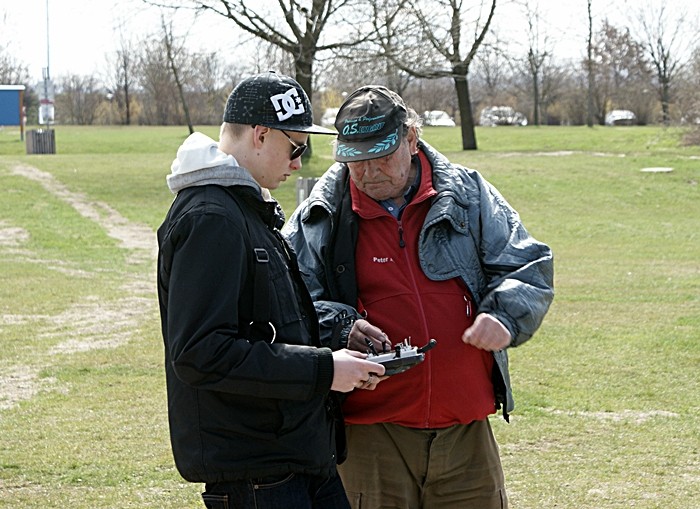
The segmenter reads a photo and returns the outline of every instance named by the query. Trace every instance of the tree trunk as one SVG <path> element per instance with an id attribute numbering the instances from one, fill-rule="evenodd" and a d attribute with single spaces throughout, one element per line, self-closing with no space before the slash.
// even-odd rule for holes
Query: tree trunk
<path id="1" fill-rule="evenodd" d="M 131 125 L 130 90 L 131 92 L 130 86 L 132 78 L 131 74 L 132 66 L 131 62 L 132 62 L 133 55 L 130 51 L 130 49 L 124 49 L 122 54 L 121 63 L 124 80 L 122 86 L 125 104 L 125 125 Z"/>
<path id="2" fill-rule="evenodd" d="M 587 72 L 587 108 L 586 123 L 589 128 L 593 128 L 593 96 L 594 80 L 593 71 L 592 52 L 593 46 L 592 29 L 593 25 L 591 9 L 592 5 L 592 0 L 588 0 L 587 4 L 588 22 L 587 54 L 587 60 L 586 64 Z"/>
<path id="3" fill-rule="evenodd" d="M 189 133 L 192 134 L 194 133 L 194 129 L 192 124 L 189 110 L 186 99 L 184 93 L 184 87 L 180 79 L 178 71 L 176 66 L 172 58 L 170 61 L 171 65 L 171 69 L 173 73 L 185 117 L 186 122 L 188 126 Z"/>
<path id="4" fill-rule="evenodd" d="M 295 79 L 305 91 L 311 100 L 313 85 L 312 77 L 313 63 L 313 57 L 310 59 L 304 59 L 300 57 L 295 62 Z"/>
<path id="5" fill-rule="evenodd" d="M 130 89 L 128 84 L 124 84 L 125 107 L 125 125 L 131 125 L 131 119 L 130 96 Z"/>
<path id="6" fill-rule="evenodd" d="M 669 80 L 664 77 L 661 84 L 661 97 L 662 117 L 662 121 L 664 125 L 668 126 L 670 123 L 670 111 L 669 107 L 670 101 L 670 89 Z"/>
<path id="7" fill-rule="evenodd" d="M 162 25 L 164 36 L 164 41 L 166 48 L 166 54 L 176 85 L 189 131 L 190 135 L 194 133 L 194 129 L 191 120 L 188 106 L 185 97 L 183 84 L 181 80 L 175 60 L 174 38 L 171 29 L 169 30 L 164 21 L 162 21 Z"/>
<path id="8" fill-rule="evenodd" d="M 472 111 L 471 103 L 468 80 L 466 74 L 459 74 L 455 69 L 454 79 L 458 102 L 459 111 L 460 111 L 461 124 L 462 146 L 463 150 L 477 150 L 474 121 Z"/>
<path id="9" fill-rule="evenodd" d="M 307 94 L 307 95 L 312 102 L 313 80 L 313 67 L 314 53 L 305 58 L 301 56 L 295 60 L 295 78 Z M 302 156 L 302 161 L 307 161 L 311 157 L 313 150 L 311 139 L 310 136 L 307 145 L 307 149 Z"/>
<path id="10" fill-rule="evenodd" d="M 540 103 L 539 99 L 540 95 L 539 88 L 539 77 L 538 73 L 534 73 L 533 76 L 533 124 L 536 126 L 540 126 L 541 122 L 540 115 Z"/>

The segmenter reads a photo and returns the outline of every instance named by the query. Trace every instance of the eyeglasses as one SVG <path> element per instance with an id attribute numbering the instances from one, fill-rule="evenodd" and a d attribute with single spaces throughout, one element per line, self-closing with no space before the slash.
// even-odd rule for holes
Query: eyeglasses
<path id="1" fill-rule="evenodd" d="M 309 146 L 306 144 L 298 144 L 292 140 L 292 139 L 284 130 L 280 130 L 287 138 L 294 148 L 291 152 L 290 156 L 290 160 L 294 160 L 302 156 Z"/>

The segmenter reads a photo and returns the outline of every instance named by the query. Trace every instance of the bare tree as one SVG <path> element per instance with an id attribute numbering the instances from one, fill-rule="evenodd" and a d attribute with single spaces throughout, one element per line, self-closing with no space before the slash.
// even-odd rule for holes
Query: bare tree
<path id="1" fill-rule="evenodd" d="M 413 105 L 419 111 L 442 110 L 447 112 L 451 117 L 458 118 L 459 110 L 454 92 L 454 83 L 452 79 L 448 78 L 426 80 L 422 79 L 412 81 L 409 87 L 403 92 L 403 97 L 407 99 L 409 104 Z"/>
<path id="2" fill-rule="evenodd" d="M 629 109 L 635 112 L 640 123 L 647 123 L 650 119 L 650 106 L 653 102 L 645 91 L 651 89 L 653 75 L 642 44 L 633 38 L 628 28 L 619 29 L 605 20 L 600 30 L 595 36 L 592 47 L 591 60 L 583 63 L 586 68 L 590 67 L 593 77 L 594 85 L 592 91 L 593 113 L 599 124 L 603 124 L 607 113 L 611 109 Z"/>
<path id="3" fill-rule="evenodd" d="M 61 79 L 59 87 L 60 91 L 56 96 L 56 102 L 57 118 L 61 118 L 66 124 L 92 125 L 95 121 L 98 109 L 104 98 L 101 85 L 95 77 L 89 76 L 70 75 Z"/>
<path id="4" fill-rule="evenodd" d="M 679 88 L 679 102 L 683 113 L 681 120 L 683 123 L 691 127 L 684 136 L 684 143 L 691 145 L 700 145 L 700 96 L 697 94 L 700 89 L 700 47 L 695 49 L 690 59 L 689 64 L 683 71 Z"/>
<path id="5" fill-rule="evenodd" d="M 538 127 L 541 123 L 541 92 L 540 88 L 541 84 L 543 68 L 548 60 L 551 58 L 551 53 L 547 49 L 548 43 L 546 33 L 543 37 L 540 31 L 542 26 L 540 22 L 539 6 L 532 7 L 529 2 L 525 2 L 525 6 L 527 22 L 528 48 L 526 59 L 526 65 L 531 81 L 532 105 L 532 123 Z"/>
<path id="6" fill-rule="evenodd" d="M 318 59 L 316 66 L 318 70 L 317 88 L 331 89 L 345 95 L 361 86 L 369 84 L 383 85 L 403 96 L 412 78 L 391 65 L 390 61 L 378 56 L 367 47 L 349 54 L 343 53 L 334 53 L 329 59 Z"/>
<path id="7" fill-rule="evenodd" d="M 212 125 L 222 122 L 222 109 L 233 86 L 240 81 L 243 71 L 233 64 L 227 65 L 222 60 L 220 52 L 213 51 L 206 53 L 196 53 L 191 55 L 187 100 L 194 124 L 203 124 Z"/>
<path id="8" fill-rule="evenodd" d="M 27 84 L 29 80 L 29 74 L 27 66 L 13 57 L 9 47 L 6 47 L 0 44 L 0 83 L 5 84 L 17 85 L 22 84 Z"/>
<path id="9" fill-rule="evenodd" d="M 147 124 L 166 125 L 174 123 L 179 116 L 179 101 L 173 101 L 173 97 L 177 97 L 178 93 L 167 59 L 162 39 L 154 37 L 147 40 L 142 44 L 139 60 L 139 83 L 142 89 L 141 106 L 141 122 Z"/>
<path id="10" fill-rule="evenodd" d="M 313 93 L 313 68 L 316 56 L 319 52 L 356 45 L 366 37 L 339 37 L 348 31 L 338 30 L 346 19 L 357 17 L 352 8 L 358 0 L 278 0 L 274 3 L 255 0 L 166 0 L 158 3 L 167 5 L 174 8 L 187 7 L 207 12 L 211 12 L 229 19 L 242 30 L 282 50 L 293 58 L 294 64 L 294 74 L 296 79 L 311 97 Z M 332 20 L 336 29 L 328 38 L 330 42 L 321 42 L 324 31 Z M 151 0 L 145 0 L 149 3 L 157 3 Z"/>
<path id="11" fill-rule="evenodd" d="M 137 71 L 138 83 L 140 87 L 138 96 L 139 122 L 147 124 L 176 125 L 187 124 L 189 131 L 193 133 L 195 124 L 215 124 L 221 122 L 223 107 L 232 87 L 240 81 L 243 71 L 234 64 L 225 64 L 222 60 L 221 51 L 201 52 L 188 52 L 185 36 L 178 38 L 174 35 L 172 26 L 165 21 L 162 25 L 159 33 L 147 39 L 140 45 L 139 62 Z"/>
<path id="12" fill-rule="evenodd" d="M 497 37 L 493 42 L 484 43 L 474 61 L 474 77 L 471 82 L 477 81 L 476 94 L 472 94 L 474 104 L 497 105 L 510 103 L 509 96 L 509 79 L 512 72 L 512 65 L 509 57 L 502 52 L 500 42 Z"/>
<path id="13" fill-rule="evenodd" d="M 477 146 L 468 77 L 469 70 L 477 52 L 489 30 L 495 12 L 496 0 L 485 1 L 472 8 L 466 6 L 464 0 L 431 0 L 409 2 L 404 0 L 384 0 L 383 7 L 375 11 L 380 17 L 374 24 L 384 56 L 389 57 L 399 69 L 418 78 L 433 78 L 450 77 L 454 82 L 461 121 L 462 146 L 464 150 L 475 150 Z M 382 33 L 378 28 L 391 24 L 401 30 Z M 409 13 L 400 23 L 394 22 L 403 13 Z M 462 35 L 471 29 L 473 37 L 469 38 Z"/>
<path id="14" fill-rule="evenodd" d="M 667 125 L 670 121 L 670 104 L 672 100 L 672 89 L 674 80 L 682 65 L 684 53 L 688 53 L 690 49 L 694 47 L 698 39 L 697 32 L 687 32 L 685 24 L 687 19 L 685 10 L 676 5 L 672 6 L 673 12 L 666 2 L 661 2 L 654 6 L 649 3 L 637 11 L 637 19 L 641 32 L 640 39 L 644 41 L 646 53 L 655 70 L 657 82 L 657 89 L 662 111 L 662 122 Z"/>
<path id="15" fill-rule="evenodd" d="M 521 58 L 510 77 L 509 86 L 512 96 L 510 101 L 517 110 L 533 112 L 528 118 L 532 125 L 559 123 L 565 120 L 562 110 L 551 115 L 550 110 L 552 106 L 556 105 L 566 91 L 569 78 L 567 69 L 555 62 L 553 58 L 546 58 L 537 66 L 536 75 L 532 68 L 532 57 L 529 53 L 529 57 Z"/>
<path id="16" fill-rule="evenodd" d="M 573 64 L 563 68 L 563 72 L 560 86 L 561 92 L 559 99 L 553 108 L 557 113 L 562 124 L 567 125 L 586 125 L 587 121 L 588 105 L 588 81 L 585 69 L 579 69 Z"/>
<path id="17" fill-rule="evenodd" d="M 127 125 L 131 125 L 132 119 L 132 93 L 136 78 L 137 56 L 132 42 L 121 36 L 120 43 L 120 47 L 113 56 L 113 60 L 108 57 L 108 66 L 109 66 L 107 87 L 111 96 L 111 101 L 116 104 L 117 111 L 120 117 L 120 123 Z"/>
<path id="18" fill-rule="evenodd" d="M 353 31 L 369 34 L 362 41 L 350 46 L 338 47 L 331 51 L 320 52 L 317 57 L 316 69 L 319 87 L 324 89 L 323 98 L 331 97 L 332 105 L 336 107 L 339 99 L 338 94 L 343 95 L 361 86 L 369 84 L 383 85 L 396 92 L 403 97 L 414 80 L 413 76 L 396 67 L 390 58 L 378 50 L 373 32 L 381 33 L 387 41 L 387 45 L 391 45 L 400 32 L 401 21 L 395 18 L 396 10 L 387 7 L 396 4 L 396 0 L 365 0 L 361 3 L 365 6 L 353 19 L 345 20 L 354 26 Z M 328 88 L 333 89 L 329 94 Z"/>
<path id="19" fill-rule="evenodd" d="M 185 65 L 182 61 L 183 59 L 183 47 L 176 45 L 175 38 L 173 33 L 172 22 L 166 23 L 164 16 L 161 16 L 161 24 L 164 48 L 165 48 L 168 65 L 171 71 L 178 93 L 190 135 L 194 133 L 194 128 L 191 119 L 190 113 L 184 91 L 184 87 L 181 68 Z"/>
<path id="20" fill-rule="evenodd" d="M 593 127 L 593 95 L 594 81 L 592 56 L 593 46 L 593 28 L 592 5 L 592 0 L 587 0 L 587 14 L 588 24 L 586 69 L 587 73 L 587 108 L 586 123 L 588 127 Z"/>

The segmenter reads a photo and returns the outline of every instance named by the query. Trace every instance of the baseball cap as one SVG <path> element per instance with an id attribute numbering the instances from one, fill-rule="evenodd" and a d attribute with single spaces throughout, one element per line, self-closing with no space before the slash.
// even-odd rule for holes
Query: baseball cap
<path id="1" fill-rule="evenodd" d="M 270 71 L 246 78 L 237 85 L 229 95 L 223 117 L 223 122 L 253 125 L 261 125 L 275 129 L 310 133 L 315 134 L 337 134 L 332 130 L 313 124 L 313 115 L 311 105 L 307 95 L 298 82 L 290 77 Z"/>
<path id="2" fill-rule="evenodd" d="M 338 132 L 335 154 L 335 160 L 339 162 L 347 162 L 360 161 L 382 157 L 392 154 L 399 147 L 403 137 L 403 127 L 407 117 L 407 108 L 399 95 L 383 86 L 375 85 L 369 85 L 360 88 L 350 94 L 340 108 L 336 117 L 335 126 Z"/>

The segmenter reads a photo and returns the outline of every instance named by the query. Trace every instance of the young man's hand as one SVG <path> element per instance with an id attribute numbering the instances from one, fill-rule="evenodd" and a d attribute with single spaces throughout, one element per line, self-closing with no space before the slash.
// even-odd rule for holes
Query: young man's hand
<path id="1" fill-rule="evenodd" d="M 363 353 L 346 349 L 342 349 L 333 352 L 334 366 L 334 375 L 331 390 L 342 392 L 349 392 L 355 389 L 363 389 L 374 390 L 381 379 L 380 377 L 384 374 L 385 368 L 380 364 L 365 360 L 368 355 Z"/>

